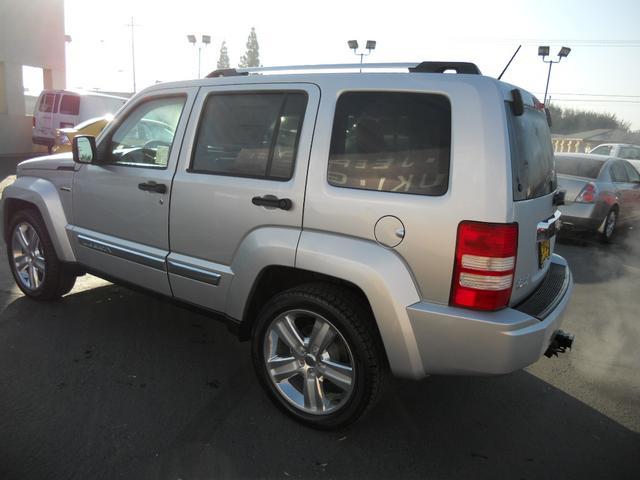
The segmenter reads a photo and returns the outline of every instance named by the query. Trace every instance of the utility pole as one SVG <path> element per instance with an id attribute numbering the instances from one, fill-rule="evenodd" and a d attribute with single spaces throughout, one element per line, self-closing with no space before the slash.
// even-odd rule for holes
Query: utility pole
<path id="1" fill-rule="evenodd" d="M 136 84 L 135 61 L 135 48 L 134 31 L 135 27 L 139 27 L 140 25 L 134 23 L 134 18 L 132 15 L 131 19 L 131 23 L 126 25 L 131 28 L 131 46 L 132 66 L 133 88 L 134 95 L 136 91 Z"/>

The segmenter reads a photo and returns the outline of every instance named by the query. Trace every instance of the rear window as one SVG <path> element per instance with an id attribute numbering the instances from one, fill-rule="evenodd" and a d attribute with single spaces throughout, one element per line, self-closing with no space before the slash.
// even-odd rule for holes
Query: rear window
<path id="1" fill-rule="evenodd" d="M 507 111 L 509 134 L 511 150 L 511 160 L 513 183 L 513 195 L 514 201 L 526 200 L 543 196 L 554 192 L 556 188 L 556 182 L 554 166 L 554 155 L 550 133 L 545 113 L 526 106 L 522 115 L 514 116 L 508 103 Z"/>
<path id="2" fill-rule="evenodd" d="M 569 175 L 593 179 L 597 178 L 604 164 L 602 160 L 580 157 L 560 156 L 556 156 L 556 172 L 559 174 Z"/>
<path id="3" fill-rule="evenodd" d="M 445 193 L 448 187 L 451 140 L 451 108 L 448 98 L 436 94 L 389 92 L 348 92 L 338 98 L 333 128 L 328 166 L 328 183 L 338 187 L 437 196 Z"/>
<path id="4" fill-rule="evenodd" d="M 75 95 L 64 95 L 62 98 L 59 111 L 60 114 L 71 115 L 79 115 L 80 97 Z"/>
<path id="5" fill-rule="evenodd" d="M 54 108 L 55 95 L 53 94 L 45 94 L 41 99 L 40 105 L 39 106 L 39 110 L 40 112 L 49 113 L 53 112 Z"/>

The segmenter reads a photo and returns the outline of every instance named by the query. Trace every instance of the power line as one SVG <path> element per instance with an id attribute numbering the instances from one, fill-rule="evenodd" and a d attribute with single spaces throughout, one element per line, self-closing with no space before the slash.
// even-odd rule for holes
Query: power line
<path id="1" fill-rule="evenodd" d="M 614 100 L 592 99 L 578 99 L 556 98 L 552 98 L 552 101 L 561 102 L 569 102 L 592 103 L 623 103 L 636 104 L 640 104 L 640 100 L 637 101 L 633 100 Z"/>
<path id="2" fill-rule="evenodd" d="M 633 95 L 611 94 L 602 94 L 580 93 L 571 93 L 567 92 L 563 93 L 559 92 L 551 93 L 553 95 L 579 96 L 600 97 L 623 98 L 640 98 L 640 95 Z M 538 94 L 542 94 L 542 92 L 532 92 Z"/>

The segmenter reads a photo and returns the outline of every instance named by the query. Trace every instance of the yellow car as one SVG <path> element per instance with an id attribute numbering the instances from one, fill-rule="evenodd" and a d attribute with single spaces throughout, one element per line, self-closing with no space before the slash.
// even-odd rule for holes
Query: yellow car
<path id="1" fill-rule="evenodd" d="M 110 115 L 106 115 L 106 116 L 94 118 L 82 122 L 74 127 L 59 129 L 56 130 L 55 144 L 52 150 L 53 153 L 71 152 L 73 138 L 77 135 L 86 135 L 97 136 L 111 120 L 114 116 Z"/>

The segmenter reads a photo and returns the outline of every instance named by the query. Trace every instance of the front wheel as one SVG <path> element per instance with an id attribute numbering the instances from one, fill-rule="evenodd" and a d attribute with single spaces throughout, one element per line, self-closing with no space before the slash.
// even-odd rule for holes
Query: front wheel
<path id="1" fill-rule="evenodd" d="M 7 254 L 12 273 L 19 288 L 27 295 L 33 298 L 43 300 L 50 300 L 60 297 L 72 289 L 76 279 L 75 275 L 68 272 L 58 258 L 41 216 L 36 211 L 28 209 L 17 212 L 12 218 L 9 224 L 7 243 Z"/>
<path id="2" fill-rule="evenodd" d="M 349 292 L 335 286 L 322 284 L 311 284 L 294 288 L 281 293 L 270 300 L 259 315 L 252 339 L 252 357 L 257 376 L 272 400 L 295 419 L 315 428 L 327 429 L 338 428 L 354 422 L 374 404 L 382 391 L 387 375 L 386 361 L 380 340 L 360 299 Z"/>

